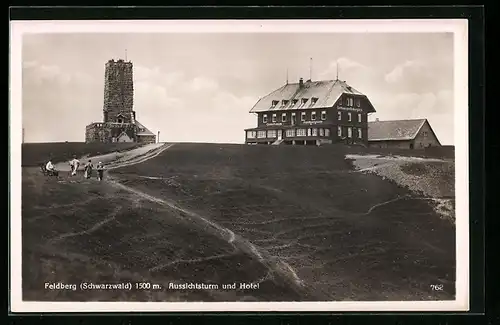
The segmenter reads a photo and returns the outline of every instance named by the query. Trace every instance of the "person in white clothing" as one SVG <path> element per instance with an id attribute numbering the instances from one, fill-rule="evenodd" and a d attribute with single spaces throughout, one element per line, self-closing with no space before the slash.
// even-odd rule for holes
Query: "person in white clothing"
<path id="1" fill-rule="evenodd" d="M 71 160 L 69 164 L 70 164 L 71 170 L 71 176 L 75 176 L 80 165 L 80 161 L 74 156 L 73 160 Z"/>
<path id="2" fill-rule="evenodd" d="M 56 170 L 54 165 L 52 163 L 50 159 L 46 164 L 45 167 L 46 170 L 49 175 L 52 175 L 57 176 L 58 174 L 57 170 Z"/>
<path id="3" fill-rule="evenodd" d="M 55 168 L 51 161 L 49 160 L 46 165 L 46 170 L 52 172 L 56 169 Z"/>

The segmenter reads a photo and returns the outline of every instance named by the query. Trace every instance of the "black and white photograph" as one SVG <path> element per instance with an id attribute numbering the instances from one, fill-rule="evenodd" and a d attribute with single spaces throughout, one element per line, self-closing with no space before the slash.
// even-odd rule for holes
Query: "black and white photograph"
<path id="1" fill-rule="evenodd" d="M 11 21 L 11 217 L 11 310 L 36 312 L 143 311 L 413 311 L 468 310 L 468 135 L 467 24 L 464 20 L 429 20 L 133 21 Z"/>

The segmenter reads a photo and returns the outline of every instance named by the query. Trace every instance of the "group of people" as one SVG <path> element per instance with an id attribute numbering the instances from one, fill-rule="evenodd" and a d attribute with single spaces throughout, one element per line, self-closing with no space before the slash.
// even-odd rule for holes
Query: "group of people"
<path id="1" fill-rule="evenodd" d="M 75 155 L 69 163 L 71 171 L 71 176 L 75 176 L 80 166 L 80 162 Z M 91 160 L 87 160 L 89 161 L 84 165 L 84 176 L 87 180 L 91 178 L 94 167 Z M 100 182 L 103 178 L 104 170 L 104 166 L 102 162 L 99 162 L 96 167 L 97 173 L 97 178 Z M 57 173 L 55 168 L 50 159 L 46 164 L 45 168 L 48 172 L 53 174 Z"/>

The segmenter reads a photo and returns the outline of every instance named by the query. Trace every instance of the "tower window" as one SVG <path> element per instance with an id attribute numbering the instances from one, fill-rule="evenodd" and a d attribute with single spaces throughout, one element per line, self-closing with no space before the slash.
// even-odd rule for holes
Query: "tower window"
<path id="1" fill-rule="evenodd" d="M 338 120 L 340 121 L 342 118 L 342 112 L 339 111 L 338 114 Z"/>
<path id="2" fill-rule="evenodd" d="M 349 122 L 352 121 L 352 115 L 349 111 L 348 113 L 348 120 Z"/>

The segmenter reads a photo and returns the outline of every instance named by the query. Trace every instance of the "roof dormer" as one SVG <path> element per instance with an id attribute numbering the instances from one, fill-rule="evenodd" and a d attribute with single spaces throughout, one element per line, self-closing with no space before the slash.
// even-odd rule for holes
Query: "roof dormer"
<path id="1" fill-rule="evenodd" d="M 309 106 L 311 106 L 315 105 L 318 100 L 318 99 L 317 97 L 313 97 L 312 96 L 311 101 Z"/>

